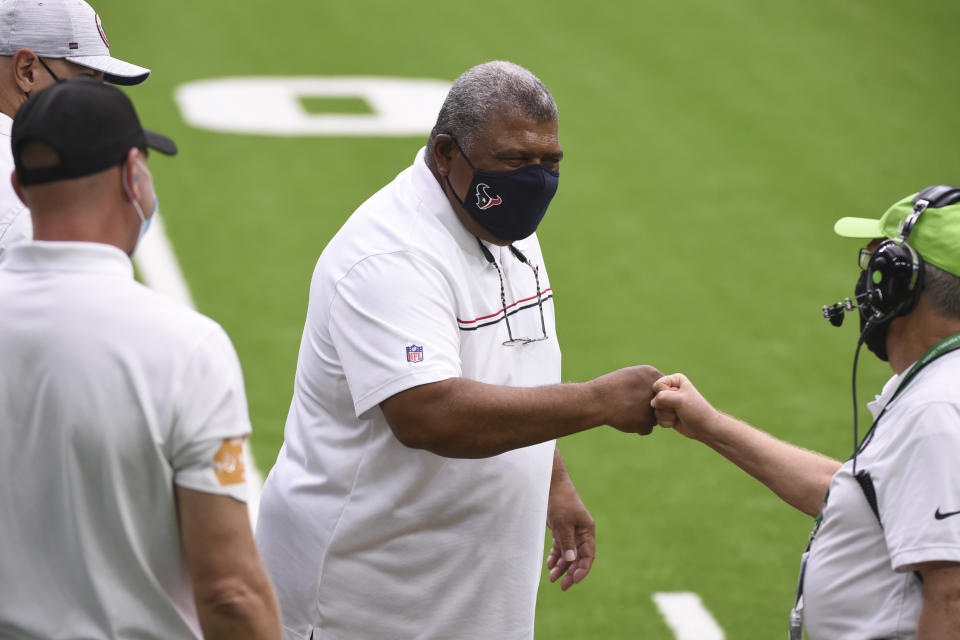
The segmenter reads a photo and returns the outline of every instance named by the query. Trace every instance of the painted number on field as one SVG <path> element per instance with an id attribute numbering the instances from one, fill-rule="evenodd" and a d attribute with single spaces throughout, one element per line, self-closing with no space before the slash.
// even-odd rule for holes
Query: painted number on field
<path id="1" fill-rule="evenodd" d="M 423 79 L 373 77 L 235 77 L 195 81 L 179 86 L 174 95 L 186 122 L 194 127 L 229 133 L 287 136 L 400 136 L 424 135 L 430 132 L 451 83 L 443 81 Z M 310 113 L 304 105 L 304 100 L 317 98 L 361 100 L 369 108 L 367 113 Z"/>
<path id="2" fill-rule="evenodd" d="M 704 606 L 699 596 L 691 592 L 658 592 L 653 595 L 653 600 L 667 624 L 673 632 L 677 640 L 724 640 L 724 634 L 722 630 Z"/>

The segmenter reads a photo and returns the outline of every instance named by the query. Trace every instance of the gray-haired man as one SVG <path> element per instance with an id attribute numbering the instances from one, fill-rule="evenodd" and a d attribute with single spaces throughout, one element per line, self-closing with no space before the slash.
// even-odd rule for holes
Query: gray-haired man
<path id="1" fill-rule="evenodd" d="M 553 439 L 606 424 L 628 432 L 649 433 L 654 423 L 650 404 L 654 367 L 632 366 L 582 384 L 560 384 L 560 354 L 554 323 L 553 292 L 535 232 L 557 188 L 561 157 L 556 106 L 550 92 L 532 73 L 510 62 L 491 62 L 469 69 L 453 85 L 426 146 L 408 169 L 361 206 L 323 251 L 315 271 L 284 445 L 263 491 L 257 538 L 277 588 L 288 638 L 481 638 L 516 639 L 532 637 L 545 521 L 555 540 L 547 565 L 564 590 L 585 577 L 594 558 L 594 524 L 568 476 Z"/>
<path id="2" fill-rule="evenodd" d="M 150 70 L 110 57 L 109 44 L 98 14 L 84 0 L 0 0 L 0 258 L 8 246 L 32 237 L 32 226 L 29 212 L 13 191 L 9 180 L 14 167 L 10 149 L 12 119 L 18 108 L 31 94 L 53 84 L 56 80 L 86 75 L 115 84 L 134 85 L 144 81 L 150 75 Z"/>

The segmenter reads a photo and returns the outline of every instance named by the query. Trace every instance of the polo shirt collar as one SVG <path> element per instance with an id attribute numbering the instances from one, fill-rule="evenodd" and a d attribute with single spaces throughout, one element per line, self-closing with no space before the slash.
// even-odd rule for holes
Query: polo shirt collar
<path id="1" fill-rule="evenodd" d="M 425 162 L 426 147 L 422 147 L 417 154 L 413 167 L 413 186 L 415 191 L 421 199 L 421 209 L 425 214 L 435 216 L 439 222 L 450 234 L 464 253 L 475 257 L 484 264 L 488 263 L 478 245 L 478 238 L 470 233 L 457 216 L 439 183 Z"/>
<path id="2" fill-rule="evenodd" d="M 884 386 L 880 394 L 876 396 L 874 400 L 867 403 L 868 408 L 875 419 L 890 400 L 898 387 L 903 374 L 896 374 L 890 378 Z"/>
<path id="3" fill-rule="evenodd" d="M 129 257 L 120 249 L 111 245 L 91 242 L 57 241 L 30 241 L 10 246 L 1 264 L 4 270 L 16 272 L 51 272 L 92 273 L 133 278 L 133 267 Z"/>
<path id="4" fill-rule="evenodd" d="M 8 116 L 6 114 L 0 113 L 0 135 L 10 137 L 12 132 L 12 128 L 13 120 Z"/>

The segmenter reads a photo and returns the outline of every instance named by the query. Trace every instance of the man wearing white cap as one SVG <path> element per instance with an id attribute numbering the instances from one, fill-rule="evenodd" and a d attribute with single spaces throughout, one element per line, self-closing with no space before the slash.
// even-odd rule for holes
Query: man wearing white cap
<path id="1" fill-rule="evenodd" d="M 30 208 L 36 238 L 12 246 L 0 264 L 0 430 L 0 638 L 170 639 L 277 640 L 280 636 L 279 608 L 256 548 L 245 502 L 243 450 L 250 426 L 239 361 L 227 335 L 216 322 L 135 282 L 130 258 L 158 207 L 147 149 L 171 156 L 178 150 L 171 139 L 143 128 L 129 98 L 115 87 L 85 78 L 72 78 L 36 94 L 19 109 L 13 125 L 14 186 Z"/>
<path id="2" fill-rule="evenodd" d="M 29 213 L 12 189 L 9 177 L 14 168 L 10 150 L 10 138 L 12 119 L 18 107 L 33 93 L 53 84 L 57 80 L 85 74 L 118 85 L 133 85 L 144 82 L 151 70 L 111 57 L 107 38 L 98 15 L 91 6 L 82 0 L 0 0 L 0 259 L 9 245 L 32 237 L 32 227 Z"/>

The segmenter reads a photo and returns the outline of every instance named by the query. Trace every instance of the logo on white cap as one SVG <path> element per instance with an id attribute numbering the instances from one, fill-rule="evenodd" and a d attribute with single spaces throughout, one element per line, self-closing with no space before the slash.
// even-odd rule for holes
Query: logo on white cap
<path id="1" fill-rule="evenodd" d="M 100 36 L 106 46 L 109 48 L 109 42 L 102 26 L 101 20 L 98 14 L 95 15 L 96 26 Z"/>

